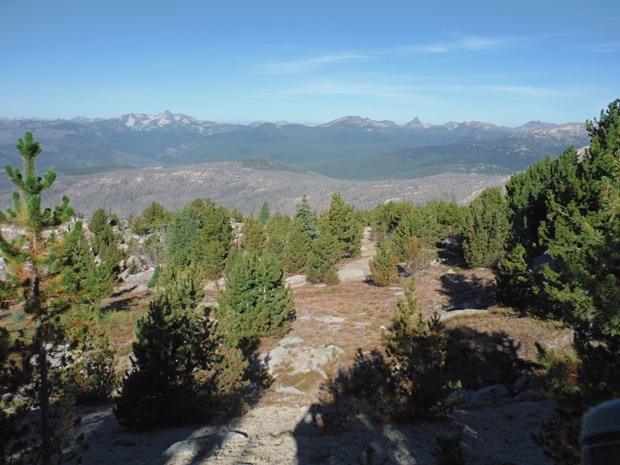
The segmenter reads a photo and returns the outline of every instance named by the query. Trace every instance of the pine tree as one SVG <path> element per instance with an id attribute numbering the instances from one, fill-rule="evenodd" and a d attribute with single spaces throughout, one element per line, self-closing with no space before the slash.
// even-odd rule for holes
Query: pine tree
<path id="1" fill-rule="evenodd" d="M 406 302 L 400 299 L 390 329 L 384 334 L 386 357 L 386 364 L 389 370 L 389 375 L 386 381 L 385 400 L 391 416 L 402 419 L 408 418 L 412 415 L 426 414 L 446 397 L 449 387 L 444 378 L 444 371 L 446 351 L 446 337 L 444 328 L 437 314 L 428 320 L 422 319 L 421 306 L 413 296 L 416 286 L 416 279 L 411 279 L 405 287 Z"/>
<path id="2" fill-rule="evenodd" d="M 316 218 L 314 214 L 311 209 L 310 205 L 307 199 L 306 195 L 304 195 L 301 202 L 297 205 L 296 212 L 293 219 L 294 223 L 303 224 L 303 233 L 307 236 L 312 240 L 318 235 L 318 228 Z"/>
<path id="3" fill-rule="evenodd" d="M 489 267 L 497 264 L 504 254 L 505 247 L 509 230 L 509 225 L 507 204 L 499 187 L 486 189 L 472 202 L 465 232 L 463 247 L 465 260 L 470 267 Z"/>
<path id="4" fill-rule="evenodd" d="M 412 203 L 408 201 L 398 202 L 390 201 L 386 203 L 377 205 L 373 211 L 372 220 L 372 227 L 375 235 L 379 236 L 391 234 L 396 228 L 402 219 L 406 217 L 413 209 L 414 207 Z"/>
<path id="5" fill-rule="evenodd" d="M 91 275 L 95 275 L 98 282 L 105 286 L 109 292 L 112 286 L 118 282 L 118 275 L 121 271 L 121 261 L 125 259 L 125 253 L 117 246 L 120 239 L 119 235 L 113 229 L 111 222 L 111 216 L 103 209 L 98 209 L 93 213 L 89 225 L 89 229 L 93 235 L 91 242 L 91 246 L 99 262 L 95 269 L 91 269 Z M 99 298 L 105 297 L 105 294 L 99 294 Z"/>
<path id="6" fill-rule="evenodd" d="M 374 257 L 370 260 L 369 265 L 373 281 L 377 286 L 384 287 L 389 285 L 394 282 L 398 274 L 397 268 L 398 260 L 393 250 L 392 245 L 388 239 L 383 239 L 380 243 L 377 251 Z"/>
<path id="7" fill-rule="evenodd" d="M 269 203 L 265 200 L 261 208 L 259 213 L 258 220 L 262 223 L 264 227 L 267 227 L 270 221 L 271 216 Z"/>
<path id="8" fill-rule="evenodd" d="M 312 238 L 305 232 L 305 225 L 301 220 L 295 219 L 292 224 L 290 231 L 282 252 L 282 261 L 284 269 L 287 273 L 296 273 L 304 270 L 306 266 L 308 254 L 310 250 L 312 242 Z"/>
<path id="9" fill-rule="evenodd" d="M 274 254 L 278 259 L 282 260 L 283 253 L 288 240 L 292 225 L 291 217 L 278 212 L 272 216 L 267 231 L 268 240 L 265 251 Z"/>
<path id="10" fill-rule="evenodd" d="M 215 312 L 225 339 L 240 341 L 238 347 L 244 347 L 243 340 L 249 341 L 256 337 L 279 335 L 285 334 L 289 330 L 293 304 L 291 289 L 284 282 L 284 274 L 281 263 L 275 256 L 266 253 L 261 256 L 251 251 L 245 254 L 237 253 L 231 257 L 226 276 L 226 289 L 218 292 L 219 309 Z"/>
<path id="11" fill-rule="evenodd" d="M 402 218 L 394 230 L 392 237 L 395 252 L 400 260 L 406 260 L 411 237 L 415 237 L 419 239 L 423 239 L 427 245 L 434 245 L 439 239 L 440 226 L 438 220 L 437 212 L 430 207 L 422 206 L 412 208 L 408 215 Z"/>
<path id="12" fill-rule="evenodd" d="M 227 257 L 232 247 L 232 240 L 233 236 L 230 221 L 230 215 L 227 209 L 216 205 L 209 199 L 198 199 L 185 206 L 182 211 L 175 215 L 168 228 L 166 240 L 168 262 L 173 268 L 181 270 L 189 266 L 195 265 L 202 277 L 212 279 L 221 275 Z"/>
<path id="13" fill-rule="evenodd" d="M 308 255 L 308 259 L 306 269 L 307 281 L 314 283 L 319 282 L 323 282 L 327 284 L 338 284 L 339 278 L 336 267 L 337 263 L 342 256 L 342 244 L 334 234 L 331 225 L 331 218 L 327 212 L 321 218 L 319 222 L 319 234 L 312 243 Z"/>
<path id="14" fill-rule="evenodd" d="M 10 224 L 26 232 L 18 239 L 8 242 L 0 233 L 0 249 L 12 272 L 9 283 L 18 290 L 23 302 L 23 309 L 34 326 L 31 338 L 20 341 L 24 346 L 21 368 L 26 372 L 33 357 L 36 368 L 30 381 L 37 386 L 36 398 L 31 406 L 39 406 L 41 421 L 39 430 L 40 444 L 30 451 L 39 451 L 43 465 L 50 465 L 54 454 L 59 453 L 59 444 L 55 441 L 51 415 L 50 403 L 53 387 L 50 382 L 48 360 L 48 348 L 54 345 L 58 337 L 57 317 L 67 310 L 70 304 L 58 277 L 64 268 L 55 266 L 62 261 L 58 254 L 65 249 L 57 233 L 45 236 L 44 232 L 61 225 L 69 220 L 73 213 L 67 197 L 54 210 L 42 208 L 41 193 L 51 187 L 56 178 L 56 173 L 50 170 L 41 178 L 36 176 L 35 159 L 41 152 L 40 144 L 33 139 L 32 133 L 26 132 L 24 139 L 19 139 L 17 147 L 24 161 L 23 171 L 5 164 L 5 169 L 11 181 L 21 192 L 13 192 L 13 207 L 7 211 L 8 215 L 0 212 L 0 222 Z"/>
<path id="15" fill-rule="evenodd" d="M 161 231 L 166 228 L 170 220 L 171 215 L 165 207 L 157 202 L 153 202 L 152 204 L 144 209 L 141 215 L 136 218 L 133 222 L 133 233 L 140 235 L 147 235 L 157 231 Z"/>
<path id="16" fill-rule="evenodd" d="M 203 404 L 197 394 L 200 389 L 213 390 L 213 386 L 199 385 L 197 375 L 211 369 L 216 361 L 217 342 L 215 324 L 210 318 L 208 309 L 199 309 L 197 304 L 201 296 L 192 269 L 179 274 L 171 273 L 155 298 L 149 305 L 149 312 L 138 321 L 133 348 L 132 369 L 124 378 L 114 411 L 119 424 L 128 427 L 143 427 L 178 421 L 190 421 L 200 417 L 208 406 Z"/>
<path id="17" fill-rule="evenodd" d="M 341 253 L 341 258 L 358 256 L 360 252 L 362 235 L 362 226 L 355 214 L 355 208 L 351 205 L 346 204 L 339 193 L 333 193 L 329 210 L 327 212 L 326 223 L 322 229 L 336 239 Z"/>
<path id="18" fill-rule="evenodd" d="M 542 292 L 532 292 L 537 298 L 533 306 L 535 312 L 549 314 L 561 320 L 574 331 L 574 355 L 559 357 L 550 350 L 539 347 L 540 362 L 548 369 L 549 388 L 558 400 L 558 407 L 552 419 L 543 425 L 543 431 L 537 438 L 558 463 L 579 463 L 579 428 L 582 415 L 589 408 L 617 396 L 620 391 L 620 242 L 620 187 L 620 99 L 613 102 L 602 112 L 599 121 L 587 122 L 586 126 L 591 136 L 591 145 L 580 158 L 572 147 L 550 163 L 550 179 L 545 197 L 545 214 L 538 231 L 539 243 L 547 249 L 555 265 L 542 267 L 543 279 L 534 281 L 531 287 L 540 286 Z M 512 282 L 524 272 L 520 266 L 511 275 Z"/>
<path id="19" fill-rule="evenodd" d="M 242 228 L 241 245 L 244 250 L 249 251 L 253 251 L 260 255 L 263 253 L 267 243 L 267 233 L 264 225 L 262 221 L 254 219 L 253 214 L 248 217 L 246 217 Z"/>

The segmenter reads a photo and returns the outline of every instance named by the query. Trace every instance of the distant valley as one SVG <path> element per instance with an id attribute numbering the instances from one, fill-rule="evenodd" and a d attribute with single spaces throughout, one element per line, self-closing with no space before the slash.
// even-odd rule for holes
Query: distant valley
<path id="1" fill-rule="evenodd" d="M 264 201 L 269 201 L 272 212 L 279 211 L 286 214 L 293 214 L 303 195 L 307 194 L 312 208 L 321 211 L 329 207 L 332 192 L 340 192 L 345 200 L 360 209 L 369 209 L 387 201 L 407 199 L 421 205 L 433 199 L 454 199 L 461 203 L 468 203 L 484 188 L 505 183 L 509 177 L 474 174 L 444 174 L 416 179 L 372 181 L 357 181 L 333 179 L 266 159 L 247 159 L 240 161 L 212 162 L 187 166 L 150 167 L 131 170 L 102 173 L 96 176 L 59 176 L 53 187 L 45 194 L 46 207 L 58 204 L 64 195 L 69 196 L 73 207 L 82 215 L 89 216 L 97 209 L 103 207 L 124 217 L 139 214 L 155 200 L 173 211 L 179 209 L 196 198 L 210 198 L 229 209 L 236 208 L 246 215 L 253 213 L 257 215 Z M 5 209 L 11 205 L 11 192 L 0 193 L 0 208 Z"/>
<path id="2" fill-rule="evenodd" d="M 483 122 L 450 122 L 443 125 L 424 124 L 417 118 L 404 125 L 352 116 L 348 116 L 317 126 L 284 123 L 255 123 L 248 125 L 225 124 L 198 120 L 189 116 L 165 112 L 158 115 L 130 114 L 108 119 L 89 119 L 80 117 L 69 120 L 12 119 L 0 118 L 0 161 L 16 166 L 22 165 L 15 147 L 18 138 L 30 130 L 40 142 L 44 151 L 37 164 L 40 170 L 51 168 L 65 174 L 83 175 L 153 166 L 181 165 L 252 158 L 266 159 L 312 171 L 328 177 L 353 180 L 406 179 L 446 173 L 506 174 L 523 169 L 546 155 L 558 155 L 570 145 L 581 148 L 590 142 L 583 123 L 556 124 L 531 122 L 514 129 Z M 0 179 L 0 192 L 11 188 L 5 179 Z"/>

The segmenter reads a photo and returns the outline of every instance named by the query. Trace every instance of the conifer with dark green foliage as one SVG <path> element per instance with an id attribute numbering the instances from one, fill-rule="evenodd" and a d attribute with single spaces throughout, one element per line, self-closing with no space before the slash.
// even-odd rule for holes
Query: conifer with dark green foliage
<path id="1" fill-rule="evenodd" d="M 279 211 L 271 217 L 267 231 L 268 240 L 265 251 L 274 254 L 278 259 L 282 260 L 284 249 L 287 243 L 292 226 L 292 221 L 290 216 L 281 214 Z"/>
<path id="2" fill-rule="evenodd" d="M 444 380 L 444 369 L 446 353 L 446 336 L 444 327 L 436 314 L 428 320 L 422 319 L 421 306 L 413 296 L 416 286 L 416 279 L 411 279 L 404 288 L 406 302 L 400 299 L 391 326 L 385 334 L 385 363 L 389 371 L 384 394 L 386 405 L 391 416 L 401 420 L 410 419 L 412 415 L 421 415 L 429 413 L 432 408 L 440 404 L 449 392 L 451 386 Z"/>
<path id="3" fill-rule="evenodd" d="M 355 210 L 354 206 L 346 204 L 339 193 L 333 193 L 330 207 L 326 214 L 327 216 L 321 230 L 331 235 L 336 241 L 340 250 L 341 258 L 353 257 L 358 256 L 360 252 L 363 227 L 355 214 Z"/>
<path id="4" fill-rule="evenodd" d="M 266 246 L 268 238 L 267 237 L 267 232 L 262 221 L 254 219 L 253 214 L 248 217 L 246 217 L 241 231 L 242 234 L 241 239 L 241 245 L 244 250 L 249 251 L 253 251 L 260 255 L 262 254 Z"/>
<path id="5" fill-rule="evenodd" d="M 433 245 L 440 239 L 439 235 L 440 227 L 437 214 L 432 208 L 425 206 L 416 206 L 400 221 L 394 230 L 392 237 L 395 252 L 399 260 L 406 260 L 411 237 L 415 237 L 419 239 L 423 239 L 426 244 Z"/>
<path id="6" fill-rule="evenodd" d="M 301 202 L 297 206 L 293 221 L 303 225 L 303 233 L 311 239 L 314 239 L 318 234 L 318 229 L 316 217 L 312 210 L 306 195 L 304 195 Z"/>
<path id="7" fill-rule="evenodd" d="M 174 216 L 168 228 L 166 240 L 167 248 L 168 264 L 177 269 L 183 269 L 194 264 L 204 278 L 212 279 L 220 276 L 225 264 L 226 259 L 232 248 L 232 241 L 233 235 L 230 220 L 230 214 L 226 208 L 216 205 L 209 199 L 198 199 L 185 206 L 182 211 Z"/>
<path id="8" fill-rule="evenodd" d="M 372 227 L 375 234 L 380 241 L 382 235 L 390 235 L 396 228 L 402 219 L 408 215 L 414 208 L 413 204 L 409 201 L 398 202 L 390 201 L 386 203 L 377 205 L 373 211 Z"/>
<path id="9" fill-rule="evenodd" d="M 118 282 L 119 260 L 122 255 L 115 245 L 108 248 L 109 253 L 105 251 L 98 264 L 95 262 L 95 258 L 91 252 L 92 249 L 84 234 L 81 222 L 76 222 L 75 227 L 62 233 L 62 243 L 63 250 L 57 255 L 58 259 L 54 266 L 64 269 L 59 276 L 66 291 L 75 296 L 75 300 L 80 303 L 95 303 L 112 294 L 114 284 Z"/>
<path id="10" fill-rule="evenodd" d="M 258 219 L 263 225 L 263 226 L 267 227 L 270 221 L 271 215 L 269 203 L 265 200 L 265 201 L 262 206 L 259 213 Z"/>
<path id="11" fill-rule="evenodd" d="M 198 308 L 201 293 L 191 270 L 176 274 L 172 272 L 156 297 L 149 305 L 149 311 L 138 321 L 133 349 L 132 370 L 125 375 L 114 411 L 119 424 L 128 427 L 145 427 L 194 420 L 203 415 L 208 407 L 209 396 L 198 397 L 198 390 L 214 391 L 214 386 L 199 384 L 197 375 L 211 369 L 217 360 L 216 350 L 218 345 L 214 321 L 209 318 L 209 308 Z"/>
<path id="12" fill-rule="evenodd" d="M 303 271 L 306 267 L 308 254 L 311 248 L 312 240 L 309 236 L 304 233 L 304 226 L 302 222 L 298 220 L 292 222 L 292 225 L 290 231 L 282 252 L 282 261 L 285 272 L 292 273 Z"/>
<path id="13" fill-rule="evenodd" d="M 9 278 L 4 286 L 5 297 L 14 297 L 23 303 L 23 310 L 32 324 L 33 332 L 29 339 L 21 338 L 16 342 L 7 342 L 6 334 L 2 329 L 4 350 L 6 355 L 6 347 L 20 347 L 12 353 L 21 357 L 21 374 L 13 385 L 5 385 L 1 388 L 14 393 L 19 392 L 23 399 L 24 413 L 31 409 L 38 408 L 40 421 L 35 421 L 31 426 L 36 432 L 31 443 L 25 444 L 23 459 L 27 461 L 32 453 L 45 465 L 51 464 L 54 456 L 60 454 L 63 446 L 61 432 L 56 430 L 51 402 L 56 386 L 51 383 L 52 379 L 48 362 L 48 349 L 54 345 L 62 335 L 62 329 L 57 326 L 57 318 L 70 308 L 72 296 L 66 293 L 58 276 L 64 271 L 62 254 L 67 250 L 57 232 L 46 236 L 44 232 L 66 223 L 74 213 L 66 196 L 63 202 L 52 210 L 47 208 L 43 211 L 41 193 L 51 187 L 56 178 L 56 173 L 50 170 L 41 178 L 36 175 L 35 159 L 41 152 L 40 144 L 33 139 L 32 133 L 26 132 L 24 139 L 19 139 L 17 147 L 24 161 L 23 171 L 5 164 L 5 169 L 11 181 L 21 192 L 14 192 L 12 208 L 7 210 L 8 214 L 0 213 L 0 223 L 12 225 L 25 230 L 25 234 L 17 239 L 8 242 L 0 233 L 0 250 L 9 268 Z M 3 403 L 3 428 L 7 425 L 6 409 Z M 17 432 L 11 426 L 9 415 L 9 435 Z M 5 359 L 2 367 L 6 369 Z"/>
<path id="14" fill-rule="evenodd" d="M 380 287 L 384 287 L 389 285 L 395 281 L 398 275 L 397 264 L 398 266 L 398 260 L 393 250 L 391 242 L 387 239 L 383 239 L 379 244 L 376 254 L 369 262 L 370 270 L 372 274 L 372 279 L 375 284 Z"/>
<path id="15" fill-rule="evenodd" d="M 469 267 L 488 267 L 496 265 L 503 256 L 509 231 L 508 209 L 506 201 L 499 187 L 492 187 L 484 190 L 479 197 L 474 200 L 470 206 L 470 213 L 467 219 L 467 223 L 463 245 L 464 257 Z"/>
<path id="16" fill-rule="evenodd" d="M 541 279 L 520 280 L 529 292 L 529 311 L 560 319 L 573 330 L 575 356 L 558 357 L 542 346 L 539 350 L 541 363 L 547 368 L 549 375 L 549 390 L 557 397 L 558 407 L 553 418 L 544 424 L 542 433 L 536 437 L 557 463 L 579 463 L 579 428 L 582 415 L 589 408 L 617 396 L 620 391 L 620 289 L 618 282 L 620 275 L 620 223 L 618 214 L 620 205 L 620 100 L 615 100 L 603 111 L 598 121 L 587 122 L 586 126 L 591 136 L 591 145 L 580 158 L 572 147 L 549 164 L 550 177 L 545 195 L 544 211 L 536 239 L 541 249 L 547 248 L 554 265 L 542 267 Z M 505 290 L 507 296 L 511 286 L 525 275 L 524 266 L 506 267 L 519 259 L 515 257 L 506 264 L 505 276 L 498 283 L 498 291 Z M 535 180 L 532 186 L 524 186 L 521 191 L 535 190 Z"/>
<path id="17" fill-rule="evenodd" d="M 162 205 L 157 202 L 153 202 L 152 204 L 144 209 L 141 215 L 136 218 L 133 223 L 133 233 L 140 235 L 147 235 L 155 232 L 164 230 L 170 222 L 171 216 L 167 209 Z"/>
<path id="18" fill-rule="evenodd" d="M 312 283 L 323 282 L 327 284 L 338 284 L 339 278 L 336 265 L 342 256 L 342 244 L 333 233 L 331 222 L 332 219 L 326 211 L 321 217 L 319 224 L 319 234 L 312 243 L 308 255 L 308 259 L 306 269 L 307 281 Z"/>
<path id="19" fill-rule="evenodd" d="M 239 252 L 231 256 L 226 275 L 226 289 L 218 292 L 219 309 L 215 310 L 221 329 L 220 333 L 225 339 L 239 341 L 238 347 L 244 347 L 243 340 L 250 341 L 257 337 L 282 335 L 286 333 L 290 326 L 293 306 L 292 293 L 290 289 L 284 282 L 284 274 L 281 263 L 274 255 L 265 253 L 261 256 L 251 251 L 245 254 Z"/>

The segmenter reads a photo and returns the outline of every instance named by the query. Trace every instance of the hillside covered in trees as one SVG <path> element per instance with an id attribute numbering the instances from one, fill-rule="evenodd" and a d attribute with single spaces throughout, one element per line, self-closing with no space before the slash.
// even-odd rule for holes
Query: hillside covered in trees
<path id="1" fill-rule="evenodd" d="M 538 448 L 519 457 L 501 457 L 504 463 L 580 463 L 579 427 L 584 411 L 620 393 L 618 210 L 620 203 L 620 100 L 614 101 L 586 126 L 592 141 L 581 155 L 571 146 L 556 158 L 548 157 L 511 177 L 504 192 L 498 186 L 485 189 L 468 206 L 446 198 L 415 205 L 412 201 L 389 201 L 368 209 L 357 209 L 336 191 L 320 214 L 304 194 L 290 216 L 264 201 L 256 216 L 200 197 L 173 211 L 154 201 L 139 213 L 125 218 L 101 204 L 84 223 L 76 219 L 68 196 L 49 209 L 43 199 L 56 181 L 55 171 L 39 177 L 34 163 L 43 149 L 29 131 L 17 144 L 24 168 L 4 167 L 16 189 L 11 208 L 1 215 L 0 249 L 4 265 L 0 285 L 0 439 L 2 463 L 50 463 L 97 460 L 87 450 L 98 447 L 91 430 L 80 429 L 79 418 L 84 405 L 113 403 L 113 415 L 122 431 L 203 424 L 218 425 L 251 417 L 253 411 L 269 412 L 286 395 L 299 395 L 281 411 L 301 411 L 285 435 L 297 443 L 297 463 L 333 463 L 353 460 L 365 451 L 334 445 L 318 452 L 303 442 L 318 435 L 328 442 L 357 430 L 391 441 L 401 433 L 401 450 L 368 440 L 365 458 L 368 464 L 379 447 L 380 457 L 402 464 L 420 455 L 438 463 L 500 463 L 491 443 L 484 445 L 464 426 L 463 411 L 522 403 L 515 411 L 540 401 L 540 413 L 530 427 Z M 221 458 L 226 440 L 215 446 L 192 439 L 182 444 L 189 452 L 166 448 L 163 463 L 210 463 L 210 456 Z M 435 448 L 417 451 L 412 443 L 416 431 L 391 425 L 432 424 L 432 418 L 442 418 L 446 427 L 431 438 Z M 139 299 L 123 298 L 138 291 L 126 285 L 139 276 L 150 278 Z M 359 279 L 346 272 L 353 263 L 367 265 Z M 443 288 L 429 297 L 430 282 Z"/>

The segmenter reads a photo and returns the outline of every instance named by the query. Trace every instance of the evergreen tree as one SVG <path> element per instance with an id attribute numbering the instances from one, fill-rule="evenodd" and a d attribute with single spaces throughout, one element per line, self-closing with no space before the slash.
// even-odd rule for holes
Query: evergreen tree
<path id="1" fill-rule="evenodd" d="M 470 206 L 470 213 L 468 217 L 463 246 L 465 260 L 470 267 L 488 267 L 497 264 L 504 254 L 504 250 L 509 230 L 509 225 L 507 204 L 499 187 L 492 187 L 484 190 L 479 197 L 474 200 Z"/>
<path id="2" fill-rule="evenodd" d="M 262 223 L 264 227 L 267 227 L 269 223 L 271 216 L 269 203 L 265 200 L 261 208 L 259 213 L 258 220 Z"/>
<path id="3" fill-rule="evenodd" d="M 66 291 L 75 296 L 75 300 L 81 303 L 97 303 L 112 293 L 114 284 L 118 281 L 119 266 L 118 261 L 122 255 L 115 245 L 109 247 L 109 252 L 102 253 L 104 259 L 100 259 L 97 264 L 91 250 L 93 249 L 84 234 L 81 222 L 76 222 L 75 227 L 71 230 L 62 233 L 64 250 L 59 255 L 54 267 L 63 269 L 59 276 Z"/>
<path id="4" fill-rule="evenodd" d="M 174 215 L 172 220 L 168 228 L 166 243 L 167 251 L 168 264 L 174 268 L 179 269 L 184 269 L 192 263 L 197 255 L 198 236 L 202 227 L 200 212 L 194 205 L 188 203 L 181 211 Z"/>
<path id="5" fill-rule="evenodd" d="M 101 291 L 96 297 L 103 298 L 106 292 L 111 291 L 111 287 L 118 282 L 118 275 L 121 271 L 121 262 L 125 257 L 125 253 L 117 246 L 120 239 L 119 235 L 113 229 L 111 216 L 104 209 L 98 209 L 93 213 L 89 225 L 89 229 L 93 235 L 91 242 L 91 246 L 95 255 L 99 258 L 99 263 L 94 270 L 90 265 L 90 275 L 95 278 L 100 285 Z M 91 287 L 96 287 L 97 283 L 92 283 Z M 85 261 L 88 259 L 83 257 Z"/>
<path id="6" fill-rule="evenodd" d="M 422 319 L 421 306 L 413 296 L 416 286 L 416 279 L 411 279 L 405 287 L 406 302 L 400 299 L 391 326 L 384 335 L 386 356 L 385 362 L 389 370 L 385 391 L 385 401 L 391 416 L 405 420 L 412 415 L 426 414 L 446 397 L 450 387 L 444 378 L 444 371 L 446 351 L 446 337 L 444 328 L 437 314 L 428 320 Z"/>
<path id="7" fill-rule="evenodd" d="M 321 218 L 319 224 L 319 234 L 312 243 L 308 255 L 308 259 L 306 269 L 307 281 L 314 283 L 319 282 L 323 282 L 327 284 L 337 284 L 339 281 L 336 265 L 342 255 L 342 244 L 333 233 L 330 215 L 326 212 Z"/>
<path id="8" fill-rule="evenodd" d="M 175 215 L 168 228 L 166 240 L 169 265 L 176 269 L 183 269 L 194 264 L 203 278 L 215 278 L 221 275 L 227 257 L 232 247 L 232 231 L 229 211 L 223 207 L 219 207 L 209 200 L 198 199 L 185 206 L 181 212 Z"/>
<path id="9" fill-rule="evenodd" d="M 40 144 L 33 139 L 32 133 L 26 132 L 24 139 L 19 139 L 17 146 L 24 163 L 23 171 L 5 164 L 5 169 L 11 181 L 21 192 L 13 192 L 13 207 L 7 211 L 8 215 L 0 212 L 0 222 L 10 224 L 25 231 L 24 236 L 9 242 L 0 233 L 0 249 L 11 271 L 8 283 L 19 295 L 23 303 L 23 310 L 32 323 L 33 329 L 30 337 L 18 341 L 22 346 L 21 371 L 28 374 L 26 393 L 34 386 L 32 403 L 24 402 L 30 408 L 38 407 L 41 420 L 36 433 L 41 442 L 29 448 L 28 452 L 39 454 L 44 465 L 51 465 L 54 454 L 60 453 L 60 444 L 55 436 L 50 401 L 54 387 L 50 382 L 50 368 L 48 362 L 48 350 L 59 338 L 59 329 L 56 323 L 58 317 L 70 307 L 69 297 L 61 286 L 61 280 L 57 279 L 64 268 L 55 266 L 62 261 L 60 255 L 66 248 L 57 234 L 45 235 L 45 231 L 67 222 L 73 213 L 67 197 L 54 210 L 42 208 L 41 193 L 51 187 L 56 178 L 56 173 L 50 170 L 41 178 L 36 176 L 35 159 L 41 152 Z M 31 371 L 30 365 L 33 360 L 35 365 Z"/>
<path id="10" fill-rule="evenodd" d="M 205 201 L 205 208 L 201 210 L 200 214 L 201 222 L 201 228 L 197 238 L 198 243 L 196 247 L 197 253 L 196 265 L 203 270 L 206 278 L 213 279 L 220 277 L 225 265 L 226 260 L 232 249 L 233 232 L 230 221 L 230 212 L 224 207 L 215 205 L 215 203 Z"/>
<path id="11" fill-rule="evenodd" d="M 438 220 L 437 213 L 430 208 L 423 206 L 419 206 L 413 208 L 408 215 L 403 218 L 398 224 L 394 230 L 392 237 L 395 252 L 400 260 L 405 260 L 407 257 L 407 252 L 410 245 L 411 236 L 419 239 L 423 239 L 426 244 L 435 244 L 439 239 L 439 233 L 440 227 Z"/>
<path id="12" fill-rule="evenodd" d="M 289 329 L 293 303 L 291 289 L 284 284 L 284 275 L 281 263 L 276 257 L 271 254 L 266 253 L 261 256 L 251 251 L 245 254 L 239 252 L 231 256 L 226 275 L 226 289 L 218 292 L 219 309 L 215 312 L 221 327 L 221 333 L 225 340 L 238 341 L 237 347 L 244 347 L 243 341 L 249 341 L 256 337 L 279 335 L 285 334 Z"/>
<path id="13" fill-rule="evenodd" d="M 309 203 L 307 199 L 306 195 L 304 195 L 301 202 L 297 205 L 296 212 L 293 219 L 295 223 L 303 225 L 303 233 L 307 236 L 312 240 L 318 235 L 318 228 L 316 219 L 315 215 L 312 211 Z"/>
<path id="14" fill-rule="evenodd" d="M 288 240 L 292 225 L 291 217 L 278 212 L 271 217 L 267 231 L 268 240 L 265 251 L 274 254 L 278 259 L 283 260 L 283 253 Z"/>
<path id="15" fill-rule="evenodd" d="M 133 349 L 132 369 L 124 378 L 114 411 L 116 418 L 123 427 L 144 427 L 178 421 L 190 421 L 201 416 L 207 406 L 202 403 L 210 397 L 198 398 L 198 390 L 205 389 L 213 391 L 213 387 L 199 384 L 197 375 L 211 369 L 216 361 L 217 340 L 214 322 L 209 317 L 209 310 L 197 308 L 202 293 L 196 286 L 196 282 L 191 270 L 178 274 L 172 273 L 156 297 L 149 305 L 149 312 L 138 321 Z"/>
<path id="16" fill-rule="evenodd" d="M 520 283 L 536 298 L 530 306 L 534 312 L 559 318 L 573 330 L 575 354 L 560 358 L 551 350 L 539 348 L 540 362 L 548 369 L 550 390 L 558 398 L 558 407 L 553 418 L 543 424 L 543 431 L 537 438 L 558 463 L 579 463 L 579 428 L 582 415 L 588 408 L 618 396 L 620 389 L 620 295 L 618 282 L 620 275 L 620 223 L 618 216 L 620 207 L 620 99 L 613 102 L 602 112 L 599 121 L 587 122 L 586 126 L 591 136 L 591 145 L 580 158 L 572 146 L 549 165 L 550 177 L 545 195 L 544 214 L 538 229 L 538 242 L 542 249 L 546 248 L 554 263 L 543 267 L 540 280 L 536 275 L 528 280 L 525 267 L 506 268 L 505 281 L 498 290 L 508 293 L 515 282 Z M 517 247 L 514 252 L 525 251 L 528 247 Z M 517 262 L 517 256 L 509 264 Z"/>
<path id="17" fill-rule="evenodd" d="M 535 257 L 542 254 L 545 250 L 539 239 L 539 229 L 541 225 L 547 219 L 546 195 L 550 188 L 551 182 L 551 167 L 557 162 L 549 157 L 532 164 L 525 172 L 513 174 L 506 186 L 506 197 L 508 204 L 511 227 L 509 238 L 509 244 L 511 248 L 520 243 L 528 256 Z"/>
<path id="18" fill-rule="evenodd" d="M 262 221 L 254 219 L 253 215 L 246 218 L 241 231 L 242 235 L 241 238 L 241 245 L 245 251 L 254 251 L 259 255 L 263 253 L 267 243 L 267 232 Z"/>
<path id="19" fill-rule="evenodd" d="M 372 228 L 379 241 L 383 235 L 390 235 L 396 228 L 402 219 L 406 217 L 414 208 L 413 204 L 409 201 L 398 202 L 390 201 L 386 203 L 377 205 L 373 211 L 372 218 Z"/>
<path id="20" fill-rule="evenodd" d="M 133 222 L 133 233 L 140 235 L 147 235 L 155 232 L 164 230 L 170 221 L 171 215 L 165 207 L 157 202 L 153 202 L 152 204 L 144 209 L 141 215 L 136 218 Z"/>
<path id="21" fill-rule="evenodd" d="M 333 193 L 329 210 L 327 212 L 326 224 L 323 226 L 323 230 L 332 236 L 338 244 L 341 254 L 341 258 L 351 257 L 359 255 L 361 247 L 362 232 L 363 228 L 355 214 L 355 208 L 351 205 L 346 204 L 339 193 Z"/>
<path id="22" fill-rule="evenodd" d="M 374 257 L 370 260 L 369 264 L 373 282 L 378 286 L 383 287 L 387 286 L 394 282 L 398 274 L 397 266 L 398 264 L 398 260 L 393 250 L 392 245 L 388 239 L 383 239 L 380 243 L 377 251 Z"/>
<path id="23" fill-rule="evenodd" d="M 287 273 L 294 273 L 305 270 L 308 254 L 310 250 L 313 238 L 305 232 L 306 228 L 302 220 L 294 219 L 287 239 L 282 252 L 282 261 L 284 269 Z"/>

